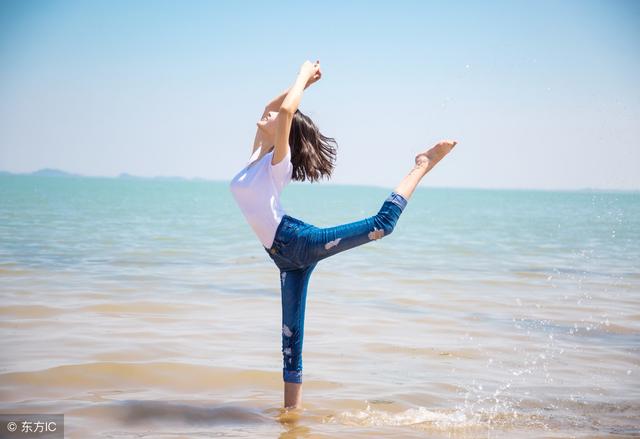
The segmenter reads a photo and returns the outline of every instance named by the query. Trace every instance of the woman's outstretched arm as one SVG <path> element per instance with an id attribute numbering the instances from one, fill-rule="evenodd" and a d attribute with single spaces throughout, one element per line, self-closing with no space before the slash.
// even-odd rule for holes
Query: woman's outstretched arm
<path id="1" fill-rule="evenodd" d="M 288 87 L 284 92 L 279 95 L 267 104 L 263 113 L 263 116 L 270 111 L 277 111 L 279 110 L 282 103 L 290 91 L 292 87 Z M 309 86 L 307 85 L 306 84 L 305 89 Z"/>
<path id="2" fill-rule="evenodd" d="M 262 119 L 271 111 L 279 111 L 280 108 L 284 100 L 291 90 L 291 87 L 288 87 L 285 91 L 276 97 L 267 104 L 264 109 L 260 119 Z M 317 73 L 311 78 L 306 83 L 304 88 L 305 90 L 314 83 L 318 81 L 321 77 L 322 73 L 320 68 Z M 253 153 L 262 140 L 261 138 L 262 132 L 260 129 L 256 129 L 256 134 L 253 145 L 252 152 Z"/>
<path id="3" fill-rule="evenodd" d="M 293 85 L 289 89 L 287 95 L 280 105 L 278 111 L 284 111 L 294 114 L 299 105 L 303 92 L 307 87 L 308 82 L 318 80 L 321 74 L 319 60 L 314 65 L 309 61 L 305 61 L 300 69 L 300 70 Z"/>
<path id="4" fill-rule="evenodd" d="M 275 141 L 275 147 L 272 159 L 272 165 L 278 164 L 286 156 L 289 151 L 289 136 L 293 118 L 301 100 L 303 92 L 306 87 L 307 82 L 313 79 L 317 76 L 320 77 L 320 66 L 318 60 L 314 65 L 309 61 L 305 61 L 294 83 L 290 88 L 278 111 L 278 116 L 276 120 Z"/>
<path id="5" fill-rule="evenodd" d="M 281 105 L 284 100 L 292 87 L 288 87 L 286 91 L 279 95 L 271 101 L 266 105 L 260 118 L 261 119 L 265 118 L 270 111 L 279 111 Z M 263 143 L 263 134 L 262 130 L 258 128 L 255 136 L 252 151 L 252 155 L 255 151 L 259 144 Z M 310 84 L 309 83 L 305 86 L 305 90 Z"/>
<path id="6" fill-rule="evenodd" d="M 281 105 L 284 100 L 289 92 L 291 88 L 290 86 L 287 90 L 282 93 L 275 98 L 266 105 L 260 118 L 260 119 L 264 119 L 270 111 L 279 111 Z M 259 144 L 263 143 L 263 134 L 262 130 L 258 127 L 253 143 L 252 154 L 254 153 Z M 305 89 L 311 84 L 309 83 L 306 84 Z"/>
<path id="7" fill-rule="evenodd" d="M 292 87 L 288 87 L 285 91 L 276 97 L 266 105 L 263 113 L 263 117 L 270 111 L 279 111 L 280 108 L 284 100 L 290 91 Z M 321 70 L 316 75 L 308 80 L 304 88 L 305 90 L 311 85 L 321 78 Z"/>

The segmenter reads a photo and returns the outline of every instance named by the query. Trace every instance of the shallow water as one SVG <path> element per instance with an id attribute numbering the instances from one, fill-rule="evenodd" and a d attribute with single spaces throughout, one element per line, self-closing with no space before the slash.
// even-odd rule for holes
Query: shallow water
<path id="1" fill-rule="evenodd" d="M 430 437 L 615 438 L 640 436 L 640 193 L 434 189 L 425 184 L 413 195 L 392 235 L 320 262 L 310 282 L 305 323 L 303 409 L 284 411 L 282 397 L 281 317 L 278 272 L 232 201 L 225 182 L 0 176 L 0 349 L 0 413 L 64 413 L 66 437 L 268 437 L 297 438 L 350 437 Z M 294 184 L 285 189 L 283 202 L 288 214 L 318 226 L 338 225 L 375 214 L 391 189 Z"/>

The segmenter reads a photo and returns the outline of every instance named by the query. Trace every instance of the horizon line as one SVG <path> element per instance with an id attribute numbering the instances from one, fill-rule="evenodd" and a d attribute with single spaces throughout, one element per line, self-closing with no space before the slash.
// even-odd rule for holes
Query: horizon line
<path id="1" fill-rule="evenodd" d="M 196 181 L 202 181 L 228 184 L 232 180 L 214 179 L 203 177 L 163 176 L 164 175 L 150 176 L 142 176 L 131 174 L 124 172 L 114 176 L 77 174 L 55 168 L 42 168 L 35 171 L 18 173 L 4 170 L 0 170 L 0 176 L 4 175 L 41 177 L 66 178 L 80 177 L 86 178 L 122 179 L 171 180 Z M 517 187 L 479 187 L 457 186 L 429 186 L 433 189 L 489 190 L 522 191 L 565 192 L 613 192 L 636 193 L 640 192 L 640 189 L 602 188 L 589 187 L 577 188 L 553 188 L 549 189 L 539 188 Z M 336 183 L 329 180 L 320 182 L 333 186 L 348 186 L 378 188 L 388 188 L 387 185 L 362 184 L 350 183 Z M 299 185 L 312 183 L 293 181 L 292 179 L 291 184 Z M 53 175 L 46 175 L 47 171 Z M 44 174 L 39 176 L 38 172 Z"/>

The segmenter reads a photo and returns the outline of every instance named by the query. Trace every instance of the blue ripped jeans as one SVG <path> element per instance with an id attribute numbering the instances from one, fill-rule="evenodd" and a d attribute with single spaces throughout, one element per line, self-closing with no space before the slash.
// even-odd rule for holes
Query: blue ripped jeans
<path id="1" fill-rule="evenodd" d="M 282 332 L 283 378 L 285 382 L 302 383 L 302 354 L 306 297 L 310 275 L 319 261 L 328 257 L 388 235 L 392 232 L 402 212 L 406 206 L 408 200 L 393 191 L 384 202 L 376 215 L 354 222 L 327 228 L 320 228 L 285 214 L 277 229 L 271 248 L 263 247 L 280 270 L 282 313 Z"/>

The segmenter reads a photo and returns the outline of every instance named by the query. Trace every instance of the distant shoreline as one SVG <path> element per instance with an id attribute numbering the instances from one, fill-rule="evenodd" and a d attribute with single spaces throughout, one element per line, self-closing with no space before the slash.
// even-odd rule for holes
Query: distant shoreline
<path id="1" fill-rule="evenodd" d="M 190 178 L 178 176 L 153 176 L 155 177 L 138 176 L 126 173 L 122 173 L 117 176 L 95 176 L 71 173 L 66 171 L 52 168 L 44 168 L 33 172 L 21 173 L 14 173 L 7 171 L 0 171 L 0 175 L 27 176 L 59 177 L 71 177 L 94 178 L 123 179 L 152 179 L 169 180 L 192 181 L 218 181 L 216 180 L 211 180 L 198 177 Z"/>
<path id="2" fill-rule="evenodd" d="M 126 173 L 121 173 L 117 176 L 97 176 L 78 174 L 52 168 L 44 168 L 36 171 L 24 173 L 16 173 L 0 170 L 0 176 L 36 176 L 40 177 L 77 178 L 94 178 L 115 179 L 148 180 L 197 182 L 219 182 L 223 183 L 227 181 L 198 177 L 164 176 L 138 176 Z M 429 186 L 430 189 L 468 190 L 491 191 L 530 191 L 553 192 L 569 192 L 592 193 L 640 193 L 640 189 L 605 189 L 595 188 L 561 189 L 525 188 L 458 187 Z M 365 185 L 324 182 L 323 186 L 327 187 L 334 186 L 356 186 L 388 188 L 388 186 Z M 293 182 L 291 184 L 303 184 L 305 183 Z"/>

